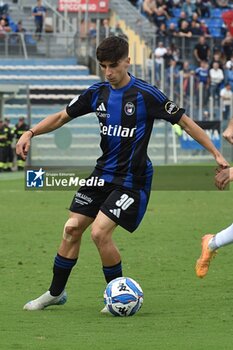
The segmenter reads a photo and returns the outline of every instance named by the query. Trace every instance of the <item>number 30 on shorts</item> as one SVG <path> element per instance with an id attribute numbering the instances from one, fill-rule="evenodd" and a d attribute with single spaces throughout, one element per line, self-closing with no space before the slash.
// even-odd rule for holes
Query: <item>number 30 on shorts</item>
<path id="1" fill-rule="evenodd" d="M 128 196 L 127 194 L 123 194 L 120 198 L 120 199 L 116 201 L 116 205 L 122 209 L 122 210 L 126 210 L 134 201 L 134 199 L 133 198 Z"/>

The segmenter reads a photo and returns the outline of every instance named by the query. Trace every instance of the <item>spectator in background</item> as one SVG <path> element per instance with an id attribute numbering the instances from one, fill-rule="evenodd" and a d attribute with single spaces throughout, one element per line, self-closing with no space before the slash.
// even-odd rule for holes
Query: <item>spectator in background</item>
<path id="1" fill-rule="evenodd" d="M 196 6 L 195 4 L 190 1 L 192 0 L 187 0 L 183 3 L 182 8 L 182 12 L 183 10 L 186 14 L 187 18 L 191 18 L 194 12 L 196 12 Z"/>
<path id="2" fill-rule="evenodd" d="M 207 0 L 196 0 L 196 10 L 199 16 L 199 17 L 204 18 L 202 17 L 208 18 L 210 17 L 210 13 L 211 5 L 212 7 L 211 1 Z"/>
<path id="3" fill-rule="evenodd" d="M 163 42 L 161 40 L 158 44 L 158 45 L 154 52 L 155 58 L 155 76 L 156 84 L 159 85 L 161 78 L 161 71 L 162 65 L 164 61 L 163 56 L 167 53 L 167 49 L 164 46 Z"/>
<path id="4" fill-rule="evenodd" d="M 225 56 L 226 61 L 227 60 L 230 60 L 233 53 L 233 37 L 232 37 L 230 32 L 228 32 L 227 31 L 226 36 L 222 41 L 221 44 L 223 52 Z"/>
<path id="5" fill-rule="evenodd" d="M 25 131 L 29 130 L 29 126 L 26 124 L 25 119 L 24 117 L 20 117 L 17 124 L 16 123 L 14 130 L 14 134 L 17 142 L 21 136 L 22 136 Z M 24 170 L 25 165 L 25 161 L 22 157 L 18 155 L 17 158 L 17 170 Z"/>
<path id="6" fill-rule="evenodd" d="M 190 29 L 189 23 L 186 21 L 182 21 L 181 26 L 181 27 L 178 32 L 178 36 L 183 37 L 191 38 L 192 37 L 192 33 Z M 186 43 L 187 45 L 189 44 L 187 43 Z"/>
<path id="7" fill-rule="evenodd" d="M 233 54 L 229 60 L 227 60 L 225 67 L 227 69 L 232 69 L 233 67 Z"/>
<path id="8" fill-rule="evenodd" d="M 232 95 L 231 86 L 229 83 L 226 83 L 224 87 L 220 91 L 220 96 L 222 100 L 223 112 L 223 118 L 224 120 L 228 120 L 230 118 L 230 114 L 232 99 L 233 93 Z"/>
<path id="9" fill-rule="evenodd" d="M 213 55 L 213 56 L 212 60 L 210 64 L 210 68 L 213 68 L 213 63 L 216 62 L 218 63 L 220 68 L 223 69 L 224 65 L 224 57 L 223 59 L 222 54 L 220 50 L 216 50 Z"/>
<path id="10" fill-rule="evenodd" d="M 197 95 L 195 96 L 199 97 L 198 93 L 200 89 L 200 84 L 202 84 L 202 95 L 203 105 L 205 108 L 208 104 L 209 94 L 209 67 L 208 62 L 204 61 L 201 61 L 199 67 L 196 68 L 195 73 L 195 79 L 196 85 L 195 83 L 196 91 Z"/>
<path id="11" fill-rule="evenodd" d="M 177 22 L 178 29 L 181 29 L 182 22 L 185 21 L 189 23 L 189 21 L 187 17 L 185 12 L 183 11 L 181 11 L 180 14 L 180 16 Z"/>
<path id="12" fill-rule="evenodd" d="M 100 40 L 102 40 L 107 37 L 114 34 L 112 27 L 110 27 L 109 19 L 105 19 L 107 18 L 103 19 L 102 23 L 100 27 Z"/>
<path id="13" fill-rule="evenodd" d="M 166 10 L 161 6 L 162 7 L 157 8 L 157 9 L 154 15 L 154 22 L 157 27 L 160 27 L 161 24 L 165 24 L 166 26 L 166 22 L 169 18 L 169 16 Z"/>
<path id="14" fill-rule="evenodd" d="M 8 14 L 9 12 L 9 6 L 6 2 L 5 4 L 4 1 L 0 1 L 0 15 L 4 14 Z"/>
<path id="15" fill-rule="evenodd" d="M 7 33 L 11 32 L 11 29 L 8 25 L 7 27 L 6 21 L 5 19 L 1 19 L 0 22 L 0 39 L 4 39 Z"/>
<path id="16" fill-rule="evenodd" d="M 23 27 L 22 20 L 19 20 L 17 24 L 17 26 L 15 32 L 18 33 L 26 33 L 26 29 Z"/>
<path id="17" fill-rule="evenodd" d="M 37 40 L 41 40 L 41 35 L 43 30 L 44 20 L 46 16 L 47 10 L 42 4 L 42 2 L 41 0 L 37 0 L 37 6 L 35 6 L 32 12 L 32 16 L 34 16 L 35 21 L 35 25 L 36 29 L 35 32 L 35 36 Z"/>
<path id="18" fill-rule="evenodd" d="M 165 45 L 167 45 L 168 34 L 166 26 L 165 22 L 164 24 L 163 22 L 157 30 L 156 33 L 157 39 L 160 43 L 161 40 L 164 44 Z"/>
<path id="19" fill-rule="evenodd" d="M 193 54 L 198 64 L 202 61 L 207 61 L 208 63 L 210 56 L 210 50 L 209 46 L 206 42 L 206 40 L 204 36 L 201 36 L 199 39 L 197 44 L 195 45 Z"/>
<path id="20" fill-rule="evenodd" d="M 157 9 L 156 2 L 155 0 L 144 0 L 142 4 L 142 6 L 141 13 L 145 16 L 152 22 L 154 23 L 154 17 Z"/>
<path id="21" fill-rule="evenodd" d="M 219 67 L 219 63 L 215 62 L 213 64 L 213 68 L 211 68 L 209 72 L 210 82 L 210 94 L 217 103 L 219 101 L 220 91 L 223 85 L 224 79 L 224 75 L 223 70 Z"/>
<path id="22" fill-rule="evenodd" d="M 176 26 L 177 25 L 173 22 L 172 21 L 169 25 L 168 30 L 167 28 L 167 32 L 168 42 L 171 44 L 175 42 L 175 37 L 177 37 L 178 33 Z"/>
<path id="23" fill-rule="evenodd" d="M 229 84 L 230 84 L 232 92 L 233 90 L 233 67 L 229 68 L 231 69 L 226 69 L 225 72 L 225 81 Z"/>
<path id="24" fill-rule="evenodd" d="M 183 75 L 183 87 L 184 95 L 188 95 L 190 86 L 190 78 L 193 73 L 190 68 L 190 66 L 189 61 L 185 61 L 184 60 L 182 69 L 181 71 Z"/>
<path id="25" fill-rule="evenodd" d="M 192 36 L 202 36 L 203 34 L 203 32 L 201 28 L 200 23 L 196 21 L 192 21 L 191 23 L 191 27 L 190 30 L 192 34 Z"/>
<path id="26" fill-rule="evenodd" d="M 211 37 L 208 27 L 203 19 L 202 21 L 201 19 L 200 23 L 200 27 L 202 31 L 203 34 L 201 35 L 205 36 L 205 38 Z"/>

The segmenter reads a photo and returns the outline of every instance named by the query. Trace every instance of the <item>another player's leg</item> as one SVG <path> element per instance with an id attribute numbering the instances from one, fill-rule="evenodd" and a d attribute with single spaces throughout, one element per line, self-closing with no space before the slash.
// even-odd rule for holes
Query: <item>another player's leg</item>
<path id="1" fill-rule="evenodd" d="M 65 291 L 65 287 L 72 269 L 77 262 L 81 241 L 82 235 L 85 230 L 91 223 L 93 219 L 80 214 L 72 213 L 71 214 L 64 227 L 63 238 L 57 254 L 54 261 L 53 272 L 53 278 L 49 290 L 42 295 L 38 298 L 27 303 L 24 307 L 25 310 L 41 310 L 48 306 L 53 305 L 61 305 L 65 303 L 67 299 L 67 296 Z"/>
<path id="2" fill-rule="evenodd" d="M 93 222 L 91 235 L 94 242 L 99 252 L 102 263 L 104 276 L 107 283 L 118 277 L 122 277 L 122 272 L 121 257 L 119 251 L 112 238 L 113 232 L 117 225 L 115 222 L 108 218 L 105 214 L 100 211 L 97 216 L 94 222 Z M 101 312 L 106 313 L 109 311 L 105 308 Z"/>
<path id="3" fill-rule="evenodd" d="M 202 237 L 202 252 L 200 258 L 197 260 L 196 265 L 196 275 L 201 278 L 205 277 L 208 272 L 209 267 L 211 259 L 216 255 L 217 249 L 223 246 L 233 243 L 233 223 L 232 225 L 221 231 L 215 235 L 211 234 L 208 234 Z"/>

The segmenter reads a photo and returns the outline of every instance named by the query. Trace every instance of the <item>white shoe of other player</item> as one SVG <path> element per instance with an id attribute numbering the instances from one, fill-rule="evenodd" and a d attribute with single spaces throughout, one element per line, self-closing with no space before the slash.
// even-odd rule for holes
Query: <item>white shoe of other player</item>
<path id="1" fill-rule="evenodd" d="M 100 312 L 103 314 L 107 314 L 110 313 L 106 305 Z"/>
<path id="2" fill-rule="evenodd" d="M 36 299 L 31 301 L 30 301 L 24 305 L 23 309 L 29 311 L 42 310 L 47 307 L 51 305 L 62 305 L 66 303 L 67 299 L 67 294 L 65 290 L 58 296 L 51 296 L 50 291 L 48 291 Z"/>

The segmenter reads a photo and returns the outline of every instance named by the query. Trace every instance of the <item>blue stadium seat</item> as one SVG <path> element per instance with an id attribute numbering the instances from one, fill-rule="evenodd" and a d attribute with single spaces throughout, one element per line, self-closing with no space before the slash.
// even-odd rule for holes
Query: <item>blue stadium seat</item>
<path id="1" fill-rule="evenodd" d="M 212 19 L 213 17 L 217 18 L 221 18 L 223 10 L 222 12 L 222 10 L 218 8 L 215 8 L 211 10 L 211 15 Z"/>
<path id="2" fill-rule="evenodd" d="M 219 38 L 223 37 L 221 32 L 221 28 L 217 27 L 209 27 L 209 29 L 211 36 L 216 37 L 214 38 Z"/>

